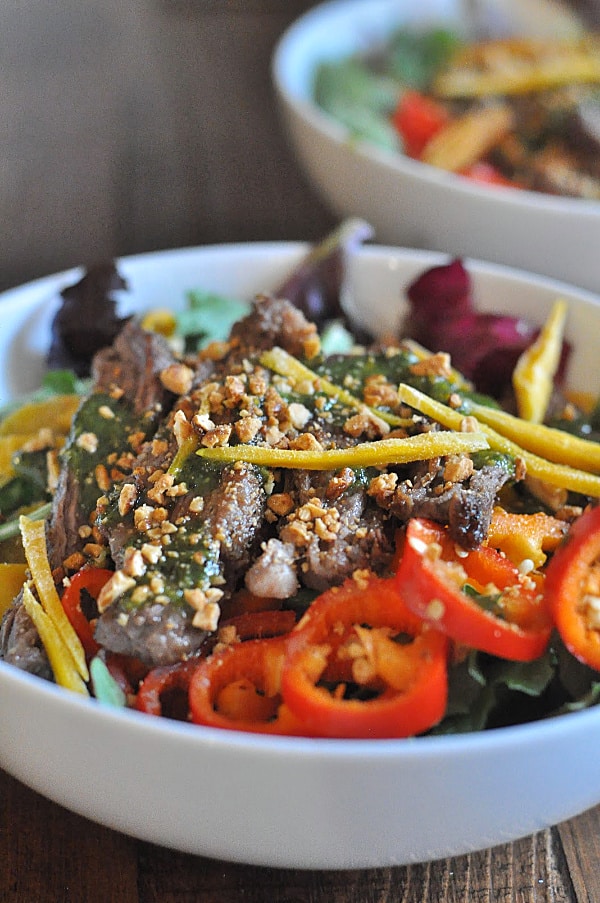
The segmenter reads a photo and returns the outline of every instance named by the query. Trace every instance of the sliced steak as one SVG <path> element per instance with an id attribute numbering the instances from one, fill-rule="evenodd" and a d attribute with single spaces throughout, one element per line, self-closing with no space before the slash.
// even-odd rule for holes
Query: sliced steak
<path id="1" fill-rule="evenodd" d="M 53 679 L 52 670 L 37 630 L 23 606 L 20 594 L 13 604 L 6 612 L 0 626 L 0 658 L 29 673 L 51 680 Z"/>
<path id="2" fill-rule="evenodd" d="M 286 492 L 296 501 L 293 510 L 285 516 L 279 528 L 280 541 L 295 546 L 298 580 L 307 587 L 320 591 L 341 583 L 357 569 L 369 568 L 380 573 L 390 565 L 393 552 L 393 528 L 389 516 L 368 497 L 365 486 L 352 479 L 340 493 L 338 486 L 340 475 L 332 472 L 291 471 L 287 478 Z"/>
<path id="3" fill-rule="evenodd" d="M 81 551 L 89 538 L 80 536 L 80 527 L 88 526 L 97 498 L 107 491 L 114 482 L 123 479 L 133 465 L 136 448 L 155 431 L 159 419 L 172 402 L 173 396 L 161 382 L 160 373 L 173 362 L 173 355 L 162 337 L 143 330 L 132 320 L 125 326 L 112 347 L 103 350 L 96 357 L 93 364 L 94 386 L 92 393 L 83 402 L 74 420 L 70 438 L 63 455 L 63 464 L 53 499 L 53 509 L 48 532 L 52 568 L 61 567 L 66 558 Z M 108 464 L 111 455 L 117 460 Z"/>
<path id="4" fill-rule="evenodd" d="M 116 605 L 103 614 L 98 620 L 95 633 L 96 640 L 109 651 L 135 657 L 151 666 L 166 665 L 187 659 L 198 653 L 207 637 L 207 632 L 192 627 L 193 611 L 173 604 L 163 604 L 159 602 L 145 605 L 128 613 L 125 621 L 122 609 Z"/>
<path id="5" fill-rule="evenodd" d="M 251 465 L 237 463 L 223 468 L 216 479 L 216 485 L 202 496 L 192 491 L 184 496 L 175 496 L 172 502 L 165 498 L 165 505 L 149 505 L 146 495 L 131 513 L 133 527 L 126 532 L 127 540 L 124 546 L 122 527 L 117 527 L 119 548 L 114 553 L 121 565 L 114 578 L 114 587 L 127 587 L 112 599 L 108 590 L 108 606 L 98 618 L 95 634 L 97 641 L 108 650 L 133 655 L 152 665 L 167 664 L 189 657 L 200 649 L 209 632 L 216 630 L 216 620 L 212 622 L 207 609 L 233 590 L 247 568 L 260 542 L 266 502 L 266 495 L 260 470 Z M 154 515 L 160 508 L 163 512 L 160 521 Z"/>
<path id="6" fill-rule="evenodd" d="M 234 325 L 231 332 L 231 339 L 239 344 L 241 349 L 246 353 L 269 349 L 275 346 L 280 346 L 293 355 L 304 356 L 311 343 L 317 343 L 317 329 L 314 323 L 308 321 L 302 312 L 288 301 L 263 295 L 255 300 L 251 313 Z"/>
<path id="7" fill-rule="evenodd" d="M 109 393 L 116 388 L 118 394 L 126 396 L 135 414 L 140 415 L 147 411 L 162 411 L 171 395 L 160 379 L 161 372 L 174 362 L 173 354 L 169 346 L 162 336 L 144 330 L 134 321 L 130 321 L 117 337 L 113 345 L 98 353 L 93 361 L 92 374 L 94 382 L 94 391 Z"/>
<path id="8" fill-rule="evenodd" d="M 465 481 L 447 484 L 443 476 L 443 468 L 431 461 L 422 473 L 417 469 L 414 476 L 399 483 L 387 501 L 381 501 L 393 516 L 403 523 L 414 517 L 423 517 L 448 525 L 450 533 L 455 542 L 467 549 L 473 549 L 483 542 L 487 535 L 497 494 L 509 477 L 507 469 L 499 464 L 489 464 L 476 471 Z"/>
<path id="9" fill-rule="evenodd" d="M 47 530 L 50 563 L 59 578 L 67 561 L 67 570 L 75 570 L 86 561 L 84 550 L 90 540 L 90 517 L 95 509 L 96 500 L 115 479 L 122 479 L 134 460 L 134 446 L 155 429 L 158 417 L 172 397 L 160 381 L 160 372 L 174 360 L 162 337 L 146 333 L 131 320 L 125 327 L 111 348 L 99 352 L 94 363 L 95 390 L 83 403 L 75 416 L 70 438 L 63 455 L 63 461 Z M 50 668 L 36 630 L 18 597 L 4 619 L 0 636 L 0 658 L 34 673 L 50 673 Z M 109 427 L 103 435 L 95 424 L 103 423 Z M 109 466 L 108 459 L 112 454 L 119 459 Z M 129 450 L 128 457 L 121 454 L 124 448 Z"/>
<path id="10" fill-rule="evenodd" d="M 380 574 L 391 564 L 393 549 L 389 526 L 381 511 L 367 503 L 366 493 L 361 491 L 337 503 L 340 528 L 333 541 L 324 541 L 316 535 L 312 536 L 306 551 L 306 570 L 301 574 L 305 586 L 322 592 L 330 586 L 340 584 L 357 569 L 370 569 Z"/>

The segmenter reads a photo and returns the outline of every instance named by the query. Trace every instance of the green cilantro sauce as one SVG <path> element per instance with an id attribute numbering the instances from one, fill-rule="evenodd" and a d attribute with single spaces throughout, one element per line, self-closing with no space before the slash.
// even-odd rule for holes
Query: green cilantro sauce
<path id="1" fill-rule="evenodd" d="M 336 356 L 328 358 L 320 365 L 315 367 L 315 371 L 337 385 L 342 387 L 360 397 L 369 377 L 380 375 L 393 385 L 405 383 L 427 394 L 436 400 L 445 403 L 451 394 L 458 393 L 465 397 L 473 397 L 464 380 L 458 375 L 453 379 L 430 375 L 418 376 L 411 372 L 411 367 L 419 360 L 412 351 L 400 350 L 394 353 L 370 353 L 358 355 Z"/>
<path id="2" fill-rule="evenodd" d="M 96 469 L 100 464 L 110 468 L 123 469 L 119 463 L 124 452 L 134 452 L 131 441 L 137 434 L 146 438 L 154 432 L 155 416 L 153 412 L 147 412 L 140 416 L 134 413 L 125 397 L 117 400 L 104 393 L 94 393 L 84 399 L 75 416 L 69 440 L 62 453 L 65 462 L 80 482 L 80 508 L 88 513 L 94 510 L 98 497 L 103 493 L 97 484 Z"/>

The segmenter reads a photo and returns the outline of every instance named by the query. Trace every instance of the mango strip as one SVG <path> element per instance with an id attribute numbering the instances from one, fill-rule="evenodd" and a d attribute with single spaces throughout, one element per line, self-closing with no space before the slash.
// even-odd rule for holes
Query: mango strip
<path id="1" fill-rule="evenodd" d="M 479 59 L 457 58 L 453 66 L 442 72 L 434 82 L 433 91 L 437 96 L 448 98 L 484 97 L 502 95 L 514 95 L 578 84 L 597 84 L 600 80 L 600 57 L 596 43 L 580 41 L 500 41 L 481 43 Z"/>
<path id="2" fill-rule="evenodd" d="M 194 453 L 198 447 L 199 441 L 198 436 L 194 435 L 189 438 L 184 440 L 175 455 L 168 469 L 168 474 L 176 477 L 180 474 L 182 466 L 190 454 Z"/>
<path id="3" fill-rule="evenodd" d="M 33 520 L 21 515 L 19 523 L 23 545 L 33 584 L 37 591 L 42 606 L 72 657 L 74 666 L 83 680 L 88 681 L 89 674 L 82 645 L 63 608 L 54 582 L 47 554 L 45 527 L 45 520 Z"/>
<path id="4" fill-rule="evenodd" d="M 562 464 L 552 462 L 528 451 L 476 419 L 473 414 L 474 427 L 485 435 L 491 448 L 521 459 L 526 465 L 528 474 L 554 486 L 594 497 L 600 497 L 600 477 L 573 468 Z M 421 392 L 405 384 L 399 386 L 399 395 L 402 402 L 414 408 L 424 415 L 440 423 L 448 429 L 460 431 L 464 429 L 466 415 L 438 402 Z"/>
<path id="5" fill-rule="evenodd" d="M 208 460 L 225 462 L 234 461 L 244 461 L 262 466 L 312 470 L 335 470 L 345 467 L 359 467 L 380 466 L 426 460 L 434 457 L 459 454 L 467 454 L 489 448 L 488 442 L 481 432 L 462 433 L 449 431 L 440 431 L 420 434 L 406 438 L 391 438 L 370 442 L 360 443 L 352 447 L 327 450 L 305 450 L 281 449 L 264 446 L 248 445 L 225 446 L 199 449 L 196 454 Z"/>
<path id="6" fill-rule="evenodd" d="M 84 695 L 89 695 L 87 688 L 74 661 L 70 651 L 63 638 L 50 617 L 33 595 L 28 585 L 25 585 L 23 591 L 23 603 L 26 611 L 37 630 L 44 646 L 57 683 L 62 687 Z"/>
<path id="7" fill-rule="evenodd" d="M 555 376 L 560 362 L 567 311 L 567 302 L 563 299 L 557 299 L 549 315 L 536 340 L 520 355 L 514 370 L 512 379 L 519 415 L 523 420 L 540 423 L 544 420 L 553 389 Z"/>
<path id="8" fill-rule="evenodd" d="M 18 563 L 0 562 L 0 619 L 20 591 L 25 581 L 27 568 L 25 564 Z"/>
<path id="9" fill-rule="evenodd" d="M 67 395 L 57 395 L 43 401 L 24 404 L 16 410 L 6 416 L 0 424 L 0 436 L 4 436 L 14 433 L 30 433 L 32 424 L 41 424 L 59 434 L 65 435 L 69 433 L 73 416 L 79 406 L 81 399 L 79 395 L 71 394 Z"/>
<path id="10" fill-rule="evenodd" d="M 468 401 L 465 406 L 481 422 L 492 428 L 506 438 L 520 445 L 523 449 L 559 464 L 567 465 L 589 473 L 600 473 L 600 444 L 542 424 L 528 422 L 503 411 Z"/>
<path id="11" fill-rule="evenodd" d="M 22 449 L 28 442 L 34 438 L 35 434 L 31 433 L 10 433 L 12 434 L 0 435 L 0 482 L 9 479 L 14 475 L 14 471 L 12 461 L 14 454 Z"/>
<path id="12" fill-rule="evenodd" d="M 405 426 L 410 422 L 393 414 L 368 406 L 354 395 L 311 370 L 294 357 L 281 348 L 276 346 L 261 355 L 260 360 L 261 364 L 276 373 L 289 379 L 295 384 L 308 382 L 315 388 L 327 395 L 350 407 L 360 410 L 370 410 L 391 426 Z"/>
<path id="13" fill-rule="evenodd" d="M 421 156 L 423 162 L 451 172 L 460 172 L 468 168 L 482 158 L 507 135 L 513 126 L 513 114 L 508 105 L 496 105 L 470 111 L 452 120 L 437 133 L 426 145 Z"/>

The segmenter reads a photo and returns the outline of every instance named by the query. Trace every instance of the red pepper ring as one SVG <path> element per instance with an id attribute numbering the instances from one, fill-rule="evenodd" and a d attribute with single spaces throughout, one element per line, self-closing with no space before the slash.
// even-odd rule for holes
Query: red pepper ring
<path id="1" fill-rule="evenodd" d="M 553 614 L 556 626 L 566 646 L 575 657 L 593 669 L 600 671 L 600 628 L 598 624 L 597 601 L 600 596 L 600 506 L 588 509 L 575 521 L 565 539 L 555 552 L 546 569 L 546 599 Z"/>
<path id="2" fill-rule="evenodd" d="M 188 720 L 188 694 L 190 681 L 198 665 L 198 660 L 190 659 L 185 661 L 153 668 L 141 681 L 137 693 L 135 706 L 138 710 L 152 715 L 170 717 L 179 720 Z"/>
<path id="3" fill-rule="evenodd" d="M 463 555 L 458 554 L 444 527 L 426 519 L 414 518 L 408 524 L 404 553 L 396 575 L 397 588 L 411 610 L 457 642 L 502 658 L 517 661 L 531 661 L 542 655 L 548 644 L 552 628 L 552 620 L 546 603 L 535 585 L 526 586 L 517 568 L 505 557 L 495 550 L 484 546 Z M 502 617 L 485 608 L 462 589 L 467 582 L 483 594 L 492 585 L 502 596 Z"/>
<path id="4" fill-rule="evenodd" d="M 81 608 L 81 592 L 86 591 L 96 600 L 102 588 L 113 575 L 112 571 L 108 569 L 84 566 L 71 577 L 61 597 L 62 606 L 71 624 L 78 636 L 88 657 L 92 657 L 99 651 L 100 647 L 94 639 L 93 630 L 93 624 L 88 621 Z"/>
<path id="5" fill-rule="evenodd" d="M 253 639 L 262 639 L 287 634 L 296 624 L 296 614 L 291 610 L 278 610 L 269 609 L 260 611 L 248 611 L 221 621 L 218 628 L 234 627 L 239 640 L 246 641 Z"/>
<path id="6" fill-rule="evenodd" d="M 199 724 L 231 730 L 271 734 L 304 734 L 305 730 L 297 720 L 291 716 L 281 697 L 281 673 L 286 650 L 287 637 L 273 637 L 265 639 L 254 639 L 234 644 L 214 653 L 199 663 L 191 679 L 189 690 L 189 700 L 192 721 Z"/>
<path id="7" fill-rule="evenodd" d="M 282 696 L 292 712 L 314 736 L 346 738 L 400 738 L 422 733 L 437 723 L 444 715 L 447 698 L 447 637 L 427 625 L 408 610 L 396 590 L 394 580 L 371 577 L 364 580 L 349 579 L 341 586 L 327 591 L 315 600 L 289 637 L 282 678 Z M 373 674 L 364 683 L 378 694 L 369 699 L 343 698 L 345 686 L 343 682 L 331 691 L 318 683 L 322 679 L 336 674 L 336 656 L 351 654 L 353 645 L 363 666 Z M 339 672 L 343 681 L 348 662 L 341 659 Z M 410 640 L 404 644 L 391 639 L 390 632 Z M 360 652 L 363 640 L 366 655 L 363 659 Z"/>

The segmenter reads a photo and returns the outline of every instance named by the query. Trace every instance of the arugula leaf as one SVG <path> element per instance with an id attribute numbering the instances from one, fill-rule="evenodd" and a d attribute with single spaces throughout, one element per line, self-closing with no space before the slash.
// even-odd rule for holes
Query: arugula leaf
<path id="1" fill-rule="evenodd" d="M 431 732 L 437 734 L 459 733 L 482 730 L 505 722 L 505 712 L 518 713 L 526 709 L 528 713 L 523 719 L 531 720 L 544 715 L 543 709 L 536 714 L 532 714 L 530 705 L 526 702 L 527 698 L 536 700 L 535 707 L 541 709 L 540 700 L 552 683 L 556 672 L 556 655 L 550 647 L 543 656 L 532 662 L 515 662 L 501 659 L 472 650 L 462 663 L 450 669 L 448 706 L 445 719 Z M 511 719 L 516 723 L 521 720 L 518 716 Z"/>
<path id="2" fill-rule="evenodd" d="M 388 72 L 403 83 L 419 90 L 426 90 L 441 67 L 445 65 L 451 56 L 461 43 L 457 35 L 449 30 L 441 28 L 436 28 L 419 34 L 407 29 L 401 29 L 393 36 L 386 61 Z"/>
<path id="3" fill-rule="evenodd" d="M 201 345 L 213 341 L 222 341 L 226 340 L 234 323 L 248 314 L 250 307 L 248 303 L 240 300 L 223 296 L 213 292 L 196 289 L 188 292 L 186 296 L 188 307 L 177 314 L 177 334 L 184 339 L 186 350 L 191 351 L 197 350 Z"/>

